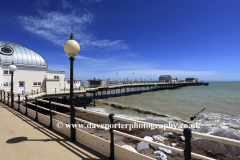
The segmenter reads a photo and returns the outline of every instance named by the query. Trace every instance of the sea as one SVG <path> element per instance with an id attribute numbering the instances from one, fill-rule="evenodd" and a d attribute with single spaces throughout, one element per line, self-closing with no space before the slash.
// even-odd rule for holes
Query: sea
<path id="1" fill-rule="evenodd" d="M 111 113 L 115 113 L 115 115 L 131 119 L 160 124 L 169 124 L 174 123 L 177 125 L 190 123 L 199 125 L 194 131 L 236 139 L 240 139 L 240 82 L 209 82 L 209 86 L 193 86 L 183 87 L 176 89 L 170 89 L 146 92 L 124 96 L 110 97 L 106 99 L 98 99 L 99 102 L 96 107 L 89 107 L 88 109 L 107 114 Z M 115 108 L 110 104 L 121 106 L 122 109 Z M 194 117 L 194 114 L 196 118 L 190 121 L 190 117 Z M 113 90 L 112 92 L 113 96 L 116 93 Z M 119 93 L 118 89 L 117 93 Z"/>

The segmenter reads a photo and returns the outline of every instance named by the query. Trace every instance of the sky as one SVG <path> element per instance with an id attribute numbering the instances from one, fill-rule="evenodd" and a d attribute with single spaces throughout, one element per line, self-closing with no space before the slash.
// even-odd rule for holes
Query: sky
<path id="1" fill-rule="evenodd" d="M 98 79 L 122 80 L 127 79 L 157 80 L 160 75 L 170 75 L 173 77 L 177 77 L 182 80 L 188 77 L 195 77 L 205 81 L 240 81 L 240 6 L 239 0 L 152 0 L 60 0 L 56 1 L 50 0 L 10 0 L 6 1 L 2 1 L 0 7 L 0 12 L 2 16 L 0 20 L 0 40 L 17 43 L 33 50 L 39 54 L 46 60 L 49 70 L 60 71 L 66 71 L 66 78 L 70 78 L 70 62 L 68 57 L 63 48 L 64 43 L 70 38 L 72 32 L 75 40 L 80 44 L 80 51 L 75 58 L 74 65 L 74 77 L 82 79 L 82 82 L 95 77 Z"/>

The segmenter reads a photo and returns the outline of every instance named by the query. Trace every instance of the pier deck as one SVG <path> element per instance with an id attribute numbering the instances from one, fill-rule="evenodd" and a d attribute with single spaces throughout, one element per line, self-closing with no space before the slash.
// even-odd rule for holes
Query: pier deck
<path id="1" fill-rule="evenodd" d="M 143 83 L 137 84 L 139 83 L 131 84 L 116 85 L 100 87 L 92 88 L 87 88 L 83 90 L 76 90 L 74 91 L 74 95 L 83 95 L 87 93 L 92 93 L 101 92 L 101 95 L 104 90 L 105 92 L 110 91 L 110 95 L 111 93 L 111 91 L 121 90 L 119 91 L 120 95 L 121 93 L 128 94 L 127 92 L 131 92 L 133 88 L 133 92 L 138 91 L 142 92 L 146 91 L 150 91 L 166 89 L 174 89 L 182 87 L 191 86 L 206 86 L 210 85 L 208 83 L 198 82 L 196 83 Z M 54 93 L 42 94 L 43 97 L 57 97 L 65 96 L 69 95 L 69 91 L 59 91 L 61 92 Z"/>

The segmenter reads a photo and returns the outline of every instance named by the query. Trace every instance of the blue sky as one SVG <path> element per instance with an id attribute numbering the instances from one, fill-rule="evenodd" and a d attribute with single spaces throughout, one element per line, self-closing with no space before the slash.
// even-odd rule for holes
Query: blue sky
<path id="1" fill-rule="evenodd" d="M 76 40 L 80 43 L 81 49 L 76 58 L 74 64 L 74 77 L 80 78 L 84 81 L 93 78 L 117 80 L 118 79 L 134 79 L 133 71 L 135 74 L 135 79 L 157 79 L 161 75 L 171 75 L 180 79 L 187 77 L 197 77 L 201 80 L 206 81 L 240 81 L 240 17 L 239 0 L 164 0 L 82 0 L 59 0 L 58 2 L 51 0 L 24 0 L 20 1 L 9 0 L 7 1 L 2 1 L 0 7 L 0 12 L 2 16 L 0 23 L 1 40 L 18 43 L 35 51 L 41 55 L 46 61 L 50 70 L 66 71 L 66 79 L 69 75 L 70 63 L 68 57 L 63 48 L 64 42 L 68 40 L 72 31 Z"/>

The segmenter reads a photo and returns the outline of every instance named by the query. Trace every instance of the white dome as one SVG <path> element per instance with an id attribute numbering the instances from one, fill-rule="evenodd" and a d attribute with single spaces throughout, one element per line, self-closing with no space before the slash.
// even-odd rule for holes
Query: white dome
<path id="1" fill-rule="evenodd" d="M 48 68 L 46 61 L 37 53 L 30 49 L 20 45 L 20 44 L 3 41 L 0 41 L 0 56 L 1 64 L 5 66 L 5 65 L 7 66 L 13 63 L 14 61 L 14 65 L 21 67 L 41 68 L 46 69 Z"/>

